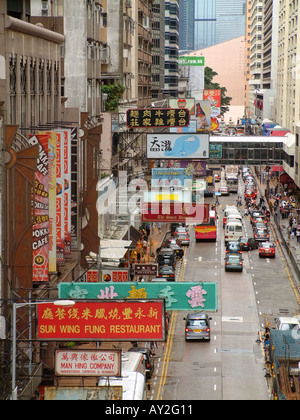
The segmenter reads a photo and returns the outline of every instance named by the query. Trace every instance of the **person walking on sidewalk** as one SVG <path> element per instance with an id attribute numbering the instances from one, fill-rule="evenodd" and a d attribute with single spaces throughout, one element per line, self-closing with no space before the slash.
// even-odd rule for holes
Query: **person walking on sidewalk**
<path id="1" fill-rule="evenodd" d="M 298 228 L 296 232 L 297 242 L 298 243 L 300 243 L 300 229 Z"/>

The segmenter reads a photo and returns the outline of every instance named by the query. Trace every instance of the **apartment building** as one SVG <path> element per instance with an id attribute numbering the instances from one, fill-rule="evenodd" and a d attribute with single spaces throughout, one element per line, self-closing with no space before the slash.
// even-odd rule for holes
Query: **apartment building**
<path id="1" fill-rule="evenodd" d="M 153 14 L 152 33 L 152 39 L 153 43 L 152 52 L 152 98 L 155 100 L 163 100 L 164 85 L 165 65 L 165 30 L 164 32 L 165 24 L 165 4 L 163 1 L 159 1 L 155 0 L 153 4 L 152 9 Z"/>
<path id="2" fill-rule="evenodd" d="M 263 111 L 260 104 L 263 100 L 263 96 L 261 92 L 262 86 L 262 65 L 263 43 L 263 0 L 252 0 L 251 14 L 250 35 L 251 42 L 250 53 L 250 62 L 251 60 L 250 71 L 251 77 L 249 81 L 249 110 L 252 117 L 257 120 L 262 121 Z"/>
<path id="3" fill-rule="evenodd" d="M 164 94 L 166 98 L 171 97 L 178 97 L 178 85 L 179 71 L 178 67 L 179 47 L 179 0 L 165 0 L 165 81 Z"/>

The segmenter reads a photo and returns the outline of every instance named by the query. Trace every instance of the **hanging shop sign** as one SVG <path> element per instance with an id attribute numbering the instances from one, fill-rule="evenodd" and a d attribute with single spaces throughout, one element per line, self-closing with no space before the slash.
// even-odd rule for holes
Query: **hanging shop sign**
<path id="1" fill-rule="evenodd" d="M 152 108 L 150 109 L 131 109 L 127 110 L 126 116 L 127 126 L 130 128 L 137 128 L 178 127 L 187 127 L 190 122 L 190 115 L 189 110 L 185 108 L 181 109 L 174 109 L 166 108 L 160 109 Z"/>
<path id="2" fill-rule="evenodd" d="M 61 283 L 58 285 L 59 293 L 59 298 L 63 299 L 67 299 L 75 296 L 79 299 L 128 299 L 165 299 L 166 310 L 176 310 L 183 311 L 198 310 L 215 311 L 218 309 L 217 288 L 217 284 L 213 282 L 154 282 L 130 282 L 114 284 L 109 286 L 101 283 L 76 283 Z"/>
<path id="3" fill-rule="evenodd" d="M 165 341 L 165 304 L 164 300 L 159 299 L 157 300 L 118 300 L 78 301 L 71 307 L 56 306 L 54 303 L 38 304 L 38 339 L 42 340 L 73 341 Z M 82 292 L 81 296 L 85 296 Z"/>
<path id="4" fill-rule="evenodd" d="M 55 374 L 58 376 L 103 376 L 107 377 L 112 376 L 121 377 L 121 351 L 117 350 L 57 350 L 55 354 Z"/>
<path id="5" fill-rule="evenodd" d="M 141 215 L 142 217 L 142 222 L 154 222 L 177 223 L 188 223 L 192 224 L 209 223 L 209 204 L 195 203 L 174 203 L 166 202 L 168 203 L 150 202 L 143 202 L 142 205 Z"/>
<path id="6" fill-rule="evenodd" d="M 189 159 L 193 160 L 198 159 L 209 159 L 209 134 L 204 134 L 149 134 L 147 137 L 147 159 L 182 159 L 186 160 Z"/>

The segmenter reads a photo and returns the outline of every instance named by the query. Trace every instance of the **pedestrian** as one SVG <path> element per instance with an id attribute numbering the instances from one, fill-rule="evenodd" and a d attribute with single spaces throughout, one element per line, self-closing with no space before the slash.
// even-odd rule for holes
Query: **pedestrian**
<path id="1" fill-rule="evenodd" d="M 297 241 L 297 243 L 300 243 L 300 230 L 298 229 L 296 233 Z"/>
<path id="2" fill-rule="evenodd" d="M 162 223 L 160 222 L 157 223 L 158 230 L 161 235 L 162 232 Z"/>

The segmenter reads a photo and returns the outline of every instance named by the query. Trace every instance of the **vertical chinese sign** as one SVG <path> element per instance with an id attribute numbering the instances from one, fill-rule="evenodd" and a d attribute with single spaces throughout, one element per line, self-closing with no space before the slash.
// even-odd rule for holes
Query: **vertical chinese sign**
<path id="1" fill-rule="evenodd" d="M 64 247 L 65 256 L 71 255 L 71 130 L 64 130 L 63 135 L 63 147 L 64 155 L 63 153 L 64 169 L 64 227 L 65 249 Z"/>
<path id="2" fill-rule="evenodd" d="M 64 263 L 64 253 L 65 239 L 64 235 L 65 231 L 64 228 L 64 166 L 63 168 L 64 148 L 63 150 L 64 145 L 63 132 L 58 131 L 55 132 L 57 139 L 56 148 L 57 146 L 56 171 L 56 235 L 57 263 Z"/>
<path id="3" fill-rule="evenodd" d="M 56 152 L 57 154 L 56 145 L 56 132 L 48 132 L 48 152 L 49 174 L 49 273 L 54 273 L 57 271 L 56 256 Z M 45 132 L 40 134 L 46 134 Z"/>
<path id="4" fill-rule="evenodd" d="M 30 136 L 29 141 L 30 145 L 39 145 L 39 155 L 37 161 L 37 169 L 35 172 L 34 205 L 33 214 L 33 269 L 32 276 L 33 282 L 45 282 L 49 281 L 49 183 L 48 160 L 48 134 L 44 135 Z"/>

